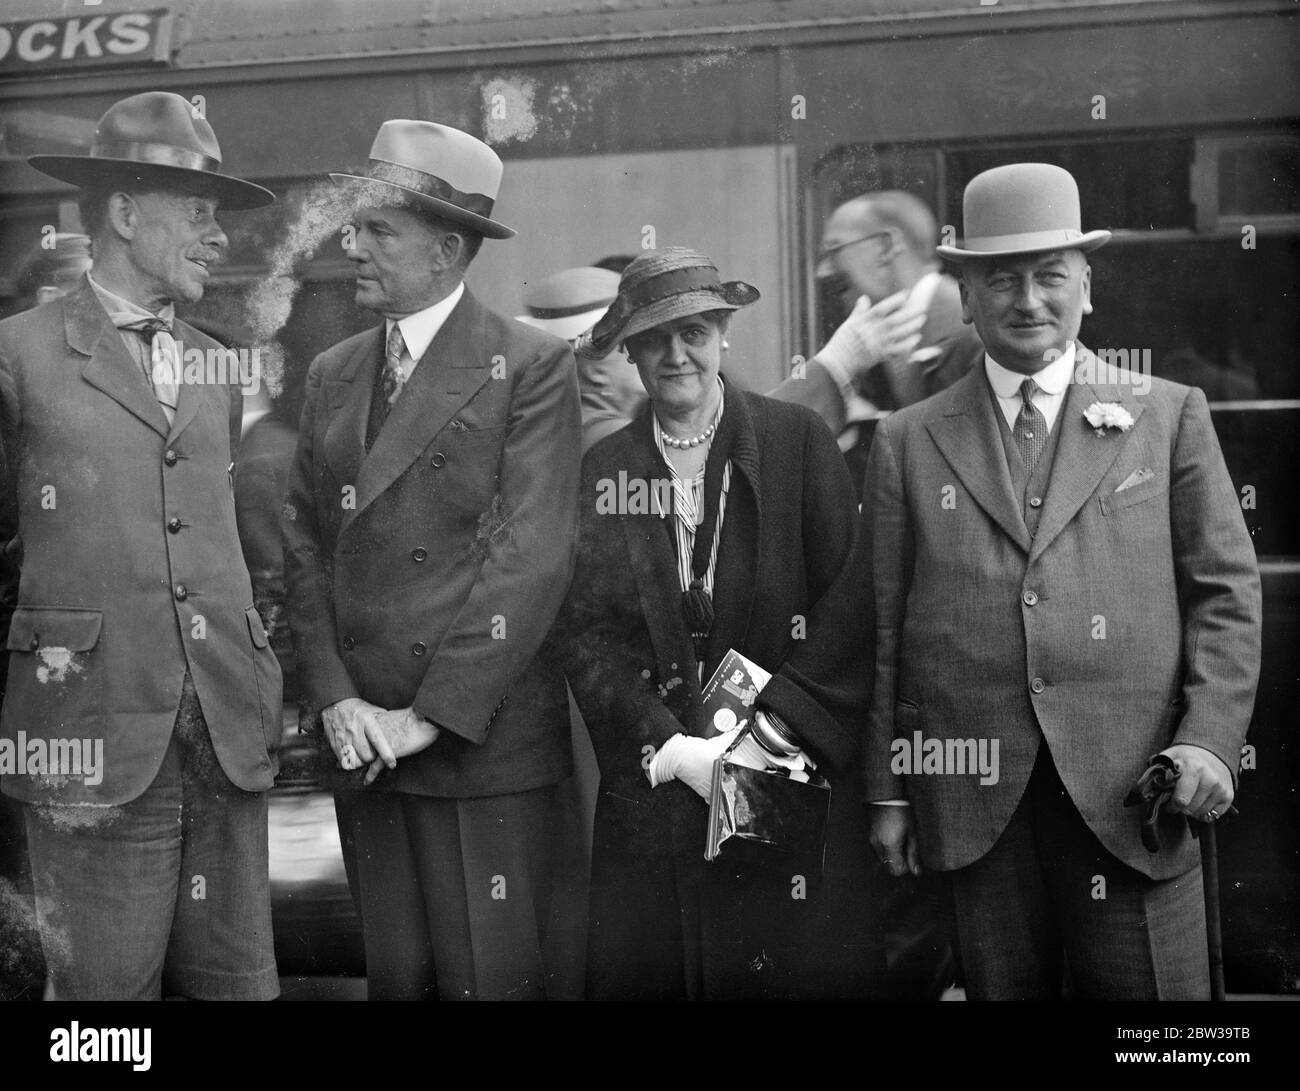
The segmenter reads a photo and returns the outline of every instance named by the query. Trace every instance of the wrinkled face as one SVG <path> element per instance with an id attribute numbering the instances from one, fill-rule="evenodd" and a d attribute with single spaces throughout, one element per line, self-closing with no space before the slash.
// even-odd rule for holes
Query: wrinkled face
<path id="1" fill-rule="evenodd" d="M 634 361 L 644 386 L 654 404 L 667 415 L 678 416 L 697 410 L 705 404 L 716 386 L 726 322 L 703 314 L 695 314 L 661 324 L 627 339 L 625 346 L 629 358 Z"/>
<path id="2" fill-rule="evenodd" d="M 128 258 L 145 298 L 150 302 L 161 304 L 171 301 L 197 302 L 202 298 L 209 275 L 209 266 L 220 259 L 228 241 L 216 219 L 217 201 L 208 197 L 169 192 L 151 192 L 131 195 L 135 210 L 132 224 L 134 229 L 129 243 Z"/>
<path id="3" fill-rule="evenodd" d="M 438 244 L 441 237 L 423 218 L 406 208 L 365 206 L 356 210 L 351 225 L 355 231 L 355 246 L 347 252 L 356 270 L 355 302 L 386 317 L 398 317 L 416 312 L 430 306 L 445 294 L 438 272 Z"/>
<path id="4" fill-rule="evenodd" d="M 874 304 L 895 291 L 891 266 L 886 259 L 894 247 L 894 240 L 888 229 L 869 212 L 862 211 L 859 206 L 848 204 L 837 209 L 827 221 L 822 237 L 816 274 L 839 299 L 846 311 L 851 310 L 858 297 L 866 294 Z"/>
<path id="5" fill-rule="evenodd" d="M 1077 336 L 1083 315 L 1090 312 L 1090 269 L 1083 254 L 1077 249 L 1001 259 L 970 259 L 964 264 L 960 283 L 964 320 L 974 325 L 989 355 L 1003 367 L 1025 374 L 1034 374 L 1058 357 Z"/>

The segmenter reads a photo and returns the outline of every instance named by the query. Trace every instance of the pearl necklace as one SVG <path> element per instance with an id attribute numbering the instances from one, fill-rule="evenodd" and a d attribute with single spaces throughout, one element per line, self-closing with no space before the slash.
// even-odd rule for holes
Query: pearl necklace
<path id="1" fill-rule="evenodd" d="M 723 400 L 720 399 L 717 413 L 713 421 L 705 431 L 697 436 L 686 439 L 681 439 L 671 436 L 660 421 L 660 433 L 665 443 L 672 448 L 683 450 L 696 447 L 710 440 L 714 434 L 720 422 L 723 410 Z"/>

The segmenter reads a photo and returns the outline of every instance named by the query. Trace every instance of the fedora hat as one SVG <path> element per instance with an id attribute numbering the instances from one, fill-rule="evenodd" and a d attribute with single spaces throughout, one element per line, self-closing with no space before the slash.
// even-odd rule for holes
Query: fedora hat
<path id="1" fill-rule="evenodd" d="M 1060 167 L 1040 163 L 1019 163 L 994 168 L 977 175 L 965 188 L 963 203 L 964 238 L 962 247 L 941 245 L 936 248 L 943 257 L 958 261 L 974 258 L 1007 256 L 1070 249 L 1090 251 L 1108 242 L 1112 233 L 1106 230 L 1082 231 L 1079 192 L 1072 174 Z"/>
<path id="2" fill-rule="evenodd" d="M 223 207 L 236 210 L 263 206 L 274 202 L 275 194 L 259 185 L 220 173 L 221 153 L 214 131 L 205 117 L 196 117 L 190 103 L 178 94 L 167 92 L 147 92 L 126 98 L 109 107 L 97 124 L 89 155 L 37 155 L 27 158 L 30 165 L 42 173 L 80 187 L 131 179 L 154 184 L 202 182 L 204 192 L 212 194 Z"/>
<path id="3" fill-rule="evenodd" d="M 571 342 L 591 328 L 617 296 L 620 276 L 611 270 L 594 267 L 579 267 L 558 272 L 538 282 L 529 289 L 523 301 L 527 313 L 517 317 L 519 321 Z"/>
<path id="4" fill-rule="evenodd" d="M 428 121 L 396 119 L 383 122 L 370 150 L 369 166 L 364 176 L 340 172 L 329 174 L 335 182 L 377 183 L 452 222 L 463 225 L 488 238 L 501 239 L 513 237 L 517 232 L 490 218 L 503 172 L 502 161 L 487 144 L 457 129 Z"/>
<path id="5" fill-rule="evenodd" d="M 578 354 L 589 359 L 599 359 L 609 354 L 617 344 L 648 329 L 687 316 L 715 310 L 735 310 L 759 300 L 761 293 L 754 287 L 742 281 L 722 282 L 713 260 L 701 252 L 681 247 L 668 247 L 642 253 L 626 267 L 620 278 L 617 297 L 593 328 L 580 339 L 576 349 Z"/>

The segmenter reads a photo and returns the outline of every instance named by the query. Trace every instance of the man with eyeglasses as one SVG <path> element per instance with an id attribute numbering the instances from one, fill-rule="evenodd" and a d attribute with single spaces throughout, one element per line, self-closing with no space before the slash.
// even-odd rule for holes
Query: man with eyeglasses
<path id="1" fill-rule="evenodd" d="M 770 393 L 774 397 L 806 405 L 818 412 L 838 436 L 859 493 L 874 422 L 893 410 L 920 401 L 960 378 L 980 357 L 979 341 L 962 321 L 959 291 L 955 279 L 942 273 L 935 248 L 939 236 L 934 216 L 922 200 L 904 191 L 880 191 L 859 196 L 838 207 L 825 224 L 815 273 L 848 315 L 824 348 L 806 365 Z"/>

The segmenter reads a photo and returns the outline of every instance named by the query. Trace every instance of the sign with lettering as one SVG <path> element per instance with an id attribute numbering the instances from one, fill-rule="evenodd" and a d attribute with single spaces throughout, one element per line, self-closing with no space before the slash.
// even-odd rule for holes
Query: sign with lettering
<path id="1" fill-rule="evenodd" d="M 89 7 L 85 13 L 76 16 L 0 23 L 0 75 L 39 75 L 52 71 L 132 65 L 169 63 L 173 20 L 170 10 L 162 9 L 134 12 L 96 14 Z"/>

